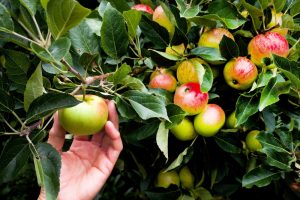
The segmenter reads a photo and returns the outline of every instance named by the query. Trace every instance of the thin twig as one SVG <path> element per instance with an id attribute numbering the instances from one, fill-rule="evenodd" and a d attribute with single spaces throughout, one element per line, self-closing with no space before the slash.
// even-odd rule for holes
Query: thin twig
<path id="1" fill-rule="evenodd" d="M 61 62 L 68 68 L 68 72 L 69 71 L 75 75 L 76 77 L 80 79 L 82 83 L 86 84 L 86 81 L 77 70 L 72 67 L 65 59 L 62 59 Z"/>

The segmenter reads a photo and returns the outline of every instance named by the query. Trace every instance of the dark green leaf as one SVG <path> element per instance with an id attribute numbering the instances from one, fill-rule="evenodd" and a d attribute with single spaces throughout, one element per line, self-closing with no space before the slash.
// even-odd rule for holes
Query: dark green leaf
<path id="1" fill-rule="evenodd" d="M 127 49 L 129 42 L 129 41 L 126 29 L 125 21 L 121 13 L 119 12 L 114 8 L 110 6 L 107 6 L 103 17 L 103 22 L 101 30 L 101 41 L 102 47 L 106 54 L 115 59 L 119 59 L 120 58 L 127 53 Z"/>
<path id="2" fill-rule="evenodd" d="M 220 51 L 222 56 L 228 60 L 230 60 L 232 58 L 238 57 L 240 53 L 239 52 L 239 48 L 235 41 L 228 37 L 224 35 L 221 41 L 219 47 L 220 45 Z"/>
<path id="3" fill-rule="evenodd" d="M 192 55 L 195 55 L 200 57 L 208 62 L 215 64 L 221 64 L 225 62 L 226 62 L 226 60 L 220 53 L 218 49 L 207 47 L 198 47 L 191 50 L 191 52 Z"/>
<path id="4" fill-rule="evenodd" d="M 268 185 L 274 180 L 278 180 L 281 176 L 281 172 L 273 172 L 263 168 L 259 167 L 252 170 L 243 176 L 242 182 L 242 186 L 248 188 L 250 188 L 254 186 L 255 185 L 259 187 L 263 187 Z"/>
<path id="5" fill-rule="evenodd" d="M 271 149 L 273 151 L 284 153 L 288 154 L 289 153 L 276 137 L 275 138 L 274 134 L 265 132 L 260 132 L 257 136 L 256 138 L 259 140 L 263 147 L 262 151 L 268 151 L 265 149 Z"/>
<path id="6" fill-rule="evenodd" d="M 106 1 L 110 2 L 113 7 L 114 7 L 120 12 L 126 11 L 130 9 L 130 8 L 126 0 L 108 0 Z"/>
<path id="7" fill-rule="evenodd" d="M 118 111 L 120 114 L 120 116 L 126 119 L 136 119 L 138 118 L 137 114 L 134 110 L 130 104 L 131 103 L 126 102 L 125 100 L 118 97 L 116 99 L 116 103 Z"/>
<path id="8" fill-rule="evenodd" d="M 174 190 L 170 190 L 161 192 L 155 191 L 145 191 L 145 192 L 147 196 L 150 200 L 165 200 L 176 199 L 181 195 L 181 191 L 178 189 Z"/>
<path id="9" fill-rule="evenodd" d="M 253 26 L 255 30 L 259 30 L 262 24 L 262 20 L 261 19 L 263 15 L 263 11 L 256 7 L 246 2 L 246 0 L 241 0 L 242 4 L 249 13 L 252 19 Z"/>
<path id="10" fill-rule="evenodd" d="M 47 4 L 46 13 L 48 26 L 51 31 L 52 35 L 57 39 L 65 34 L 72 28 L 81 22 L 85 17 L 89 15 L 91 11 L 88 9 L 80 5 L 77 1 L 73 0 L 49 0 Z"/>
<path id="11" fill-rule="evenodd" d="M 29 11 L 32 16 L 34 16 L 36 13 L 38 7 L 39 1 L 40 0 L 19 0 L 22 5 Z"/>
<path id="12" fill-rule="evenodd" d="M 131 71 L 131 67 L 125 63 L 123 64 L 122 64 L 120 68 L 119 67 L 115 73 L 114 71 L 114 74 L 109 77 L 108 80 L 114 83 L 114 85 L 116 85 L 120 83 L 122 83 L 123 80 L 128 76 Z"/>
<path id="13" fill-rule="evenodd" d="M 263 115 L 263 120 L 265 124 L 266 130 L 266 132 L 274 132 L 276 124 L 276 122 L 275 117 L 273 113 L 266 109 L 264 109 L 262 113 Z"/>
<path id="14" fill-rule="evenodd" d="M 300 14 L 300 1 L 293 1 L 292 6 L 290 8 L 290 15 L 294 17 L 295 16 L 299 14 Z"/>
<path id="15" fill-rule="evenodd" d="M 127 24 L 128 30 L 128 34 L 133 38 L 137 37 L 136 36 L 137 29 L 141 19 L 142 13 L 138 11 L 133 9 L 134 10 L 124 11 L 123 13 L 123 17 L 124 15 Z"/>
<path id="16" fill-rule="evenodd" d="M 293 160 L 289 153 L 284 153 L 275 151 L 272 149 L 266 148 L 264 148 L 261 150 L 259 150 L 267 155 L 267 156 L 266 160 L 265 160 L 268 165 L 272 166 L 285 171 L 287 172 L 292 171 L 291 164 Z"/>
<path id="17" fill-rule="evenodd" d="M 0 32 L 4 30 L 1 30 L 4 28 L 5 29 L 13 31 L 14 30 L 14 26 L 13 21 L 8 10 L 7 9 L 4 5 L 0 3 Z"/>
<path id="18" fill-rule="evenodd" d="M 183 119 L 187 114 L 187 113 L 183 111 L 180 107 L 174 104 L 168 104 L 166 108 L 167 108 L 168 115 L 170 120 L 170 122 L 167 121 L 165 125 L 167 129 L 170 129 L 174 126 L 181 122 Z"/>
<path id="19" fill-rule="evenodd" d="M 172 170 L 178 167 L 184 162 L 184 158 L 188 155 L 189 151 L 192 146 L 189 146 L 183 150 L 177 157 L 165 170 L 166 171 Z"/>
<path id="20" fill-rule="evenodd" d="M 8 93 L 1 89 L 0 90 L 0 111 L 6 112 L 10 112 L 14 111 L 14 102 L 13 97 L 11 97 Z"/>
<path id="21" fill-rule="evenodd" d="M 236 108 L 235 111 L 237 120 L 236 127 L 246 122 L 248 118 L 258 112 L 259 100 L 257 96 L 255 95 L 249 97 L 241 95 L 238 99 L 236 104 Z"/>
<path id="22" fill-rule="evenodd" d="M 168 160 L 169 157 L 167 156 L 169 155 L 168 152 L 168 143 L 169 131 L 170 130 L 165 127 L 165 123 L 163 120 L 159 125 L 159 126 L 156 136 L 156 142 L 159 148 L 167 160 Z"/>
<path id="23" fill-rule="evenodd" d="M 273 0 L 272 3 L 273 1 L 274 9 L 275 9 L 277 13 L 282 11 L 287 1 L 288 0 Z"/>
<path id="24" fill-rule="evenodd" d="M 226 152 L 233 154 L 237 154 L 241 153 L 241 148 L 238 147 L 236 143 L 237 142 L 233 140 L 232 137 L 226 137 L 220 134 L 218 136 L 217 134 L 214 138 L 217 144 L 220 148 Z"/>
<path id="25" fill-rule="evenodd" d="M 128 75 L 129 76 L 127 76 L 120 81 L 119 84 L 120 84 L 133 90 L 137 90 L 145 92 L 147 91 L 147 89 L 142 81 L 137 78 L 133 77 Z"/>
<path id="26" fill-rule="evenodd" d="M 138 145 L 135 143 L 140 143 L 141 140 L 144 140 L 155 135 L 156 135 L 158 129 L 159 123 L 159 121 L 157 120 L 153 121 L 152 121 L 149 123 L 143 124 L 139 126 L 133 130 L 128 134 L 124 135 L 126 141 L 127 141 L 136 145 Z"/>
<path id="27" fill-rule="evenodd" d="M 29 107 L 27 114 L 27 120 L 25 121 L 30 122 L 39 119 L 48 115 L 57 110 L 62 108 L 71 107 L 76 105 L 81 102 L 79 101 L 75 98 L 75 97 L 68 94 L 62 93 L 48 93 L 39 97 L 32 102 Z"/>

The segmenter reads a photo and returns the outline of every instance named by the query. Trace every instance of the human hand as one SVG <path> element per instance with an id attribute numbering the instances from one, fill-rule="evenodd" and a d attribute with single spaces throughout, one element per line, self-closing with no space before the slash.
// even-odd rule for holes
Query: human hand
<path id="1" fill-rule="evenodd" d="M 69 150 L 65 152 L 62 152 L 62 148 L 64 143 L 66 131 L 60 126 L 57 113 L 54 116 L 54 122 L 49 134 L 48 142 L 61 154 L 62 162 L 60 177 L 60 189 L 58 197 L 59 200 L 86 200 L 93 199 L 102 187 L 111 173 L 118 158 L 123 146 L 119 131 L 119 124 L 117 112 L 114 104 L 112 101 L 108 101 L 109 118 L 102 131 L 92 136 L 90 140 L 88 136 L 75 136 Z M 45 199 L 45 192 L 42 188 L 39 198 L 40 200 Z"/>

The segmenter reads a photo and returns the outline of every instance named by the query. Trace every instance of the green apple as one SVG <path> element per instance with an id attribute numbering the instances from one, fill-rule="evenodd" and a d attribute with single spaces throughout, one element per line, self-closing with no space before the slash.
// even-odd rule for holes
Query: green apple
<path id="1" fill-rule="evenodd" d="M 106 103 L 103 98 L 99 97 L 95 95 L 85 95 L 85 99 L 83 101 L 83 95 L 78 95 L 74 96 L 79 100 L 82 100 L 82 102 L 73 107 L 65 108 L 58 111 L 59 122 L 64 129 L 68 132 L 75 135 L 89 135 L 94 134 L 101 130 L 104 126 L 107 121 L 108 117 L 108 108 Z"/>
<path id="2" fill-rule="evenodd" d="M 156 7 L 153 13 L 152 19 L 156 22 L 161 26 L 168 30 L 170 36 L 173 36 L 175 31 L 175 25 L 173 24 L 172 23 L 164 11 L 162 7 L 163 6 L 159 6 L 157 7 Z"/>
<path id="3" fill-rule="evenodd" d="M 226 119 L 226 127 L 230 129 L 238 128 L 236 126 L 237 120 L 235 115 L 235 111 L 233 111 Z"/>
<path id="4" fill-rule="evenodd" d="M 222 108 L 219 106 L 215 104 L 208 104 L 203 111 L 194 118 L 194 126 L 197 133 L 205 137 L 210 137 L 216 135 L 223 126 L 225 122 L 225 114 Z"/>
<path id="5" fill-rule="evenodd" d="M 155 186 L 158 187 L 168 188 L 169 186 L 174 185 L 180 186 L 180 179 L 178 173 L 174 170 L 169 171 L 165 172 L 164 173 L 163 170 L 158 173 Z"/>
<path id="6" fill-rule="evenodd" d="M 234 36 L 226 29 L 222 28 L 213 28 L 211 29 L 210 29 L 201 34 L 200 38 L 198 42 L 198 46 L 207 47 L 209 47 L 219 49 L 219 45 L 224 35 L 234 40 Z"/>
<path id="7" fill-rule="evenodd" d="M 228 62 L 226 64 L 224 68 L 223 73 L 226 83 L 231 87 L 240 90 L 245 90 L 251 87 L 254 81 L 256 80 L 258 73 L 257 67 L 248 59 L 245 57 L 236 57 L 238 58 L 234 58 Z"/>
<path id="8" fill-rule="evenodd" d="M 261 132 L 258 130 L 253 130 L 249 132 L 246 137 L 246 142 L 245 140 L 247 148 L 251 151 L 257 151 L 261 149 L 262 147 L 262 146 L 258 139 L 256 139 L 257 135 Z"/>
<path id="9" fill-rule="evenodd" d="M 194 183 L 195 179 L 189 168 L 186 166 L 185 166 L 179 171 L 179 175 L 181 186 L 185 189 L 192 189 L 194 187 Z"/>
<path id="10" fill-rule="evenodd" d="M 185 117 L 181 122 L 170 129 L 171 133 L 179 140 L 184 141 L 186 141 L 194 139 L 197 135 L 194 128 L 193 124 L 189 119 Z"/>
<path id="11" fill-rule="evenodd" d="M 162 89 L 172 92 L 176 91 L 175 90 L 177 85 L 177 81 L 173 74 L 171 70 L 164 68 L 159 68 L 152 72 L 152 73 L 150 76 L 150 81 L 148 87 L 151 88 L 157 88 Z"/>

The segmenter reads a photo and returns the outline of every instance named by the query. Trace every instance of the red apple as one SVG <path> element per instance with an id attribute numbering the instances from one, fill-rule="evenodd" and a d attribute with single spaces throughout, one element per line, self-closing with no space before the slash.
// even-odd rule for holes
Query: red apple
<path id="1" fill-rule="evenodd" d="M 191 82 L 190 83 L 186 83 L 178 87 L 175 92 L 174 97 L 174 104 L 178 105 L 179 107 L 190 115 L 195 115 L 203 111 L 208 102 L 208 94 L 207 92 L 203 93 L 201 92 L 199 83 Z"/>
<path id="2" fill-rule="evenodd" d="M 106 103 L 103 98 L 99 97 L 95 95 L 85 95 L 85 99 L 83 100 L 83 95 L 77 95 L 75 96 L 78 100 L 84 101 L 73 107 L 61 109 L 58 112 L 59 121 L 62 127 L 68 132 L 75 135 L 89 135 L 94 134 L 100 131 L 104 126 L 108 118 L 108 108 Z"/>
<path id="3" fill-rule="evenodd" d="M 152 72 L 151 76 L 150 77 L 150 81 L 148 87 L 151 88 L 157 88 L 164 89 L 171 92 L 174 92 L 176 88 L 177 84 L 176 78 L 173 76 L 172 71 L 164 68 L 159 68 Z"/>
<path id="4" fill-rule="evenodd" d="M 198 46 L 209 47 L 215 48 L 219 49 L 219 45 L 224 35 L 234 40 L 234 36 L 226 29 L 222 28 L 214 28 L 206 31 L 201 35 L 198 44 Z"/>
<path id="5" fill-rule="evenodd" d="M 250 60 L 245 57 L 237 57 L 239 58 L 234 58 L 227 63 L 226 64 L 223 71 L 224 77 L 227 84 L 233 88 L 240 90 L 244 90 L 247 89 L 252 86 L 253 82 L 256 80 L 258 73 L 257 68 Z"/>
<path id="6" fill-rule="evenodd" d="M 258 35 L 253 38 L 250 42 L 248 46 L 248 52 L 251 57 L 251 61 L 258 66 L 263 66 L 264 64 L 262 59 L 266 57 L 271 58 L 272 53 L 282 57 L 287 57 L 289 53 L 289 46 L 288 42 L 285 37 L 280 34 L 276 32 L 267 32 L 265 35 L 261 34 Z"/>
<path id="7" fill-rule="evenodd" d="M 225 113 L 221 107 L 215 104 L 208 104 L 203 111 L 194 118 L 194 126 L 197 133 L 205 137 L 210 137 L 216 135 L 223 126 L 225 122 Z"/>
<path id="8" fill-rule="evenodd" d="M 163 6 L 160 6 L 156 7 L 156 8 L 153 13 L 153 21 L 157 22 L 158 24 L 166 29 L 167 29 L 167 30 L 171 36 L 173 36 L 175 31 L 175 25 L 173 24 L 172 23 L 164 11 L 162 7 Z"/>
<path id="9" fill-rule="evenodd" d="M 140 11 L 146 12 L 150 14 L 153 14 L 153 10 L 149 5 L 143 4 L 137 4 L 132 7 L 130 8 L 133 9 Z"/>

